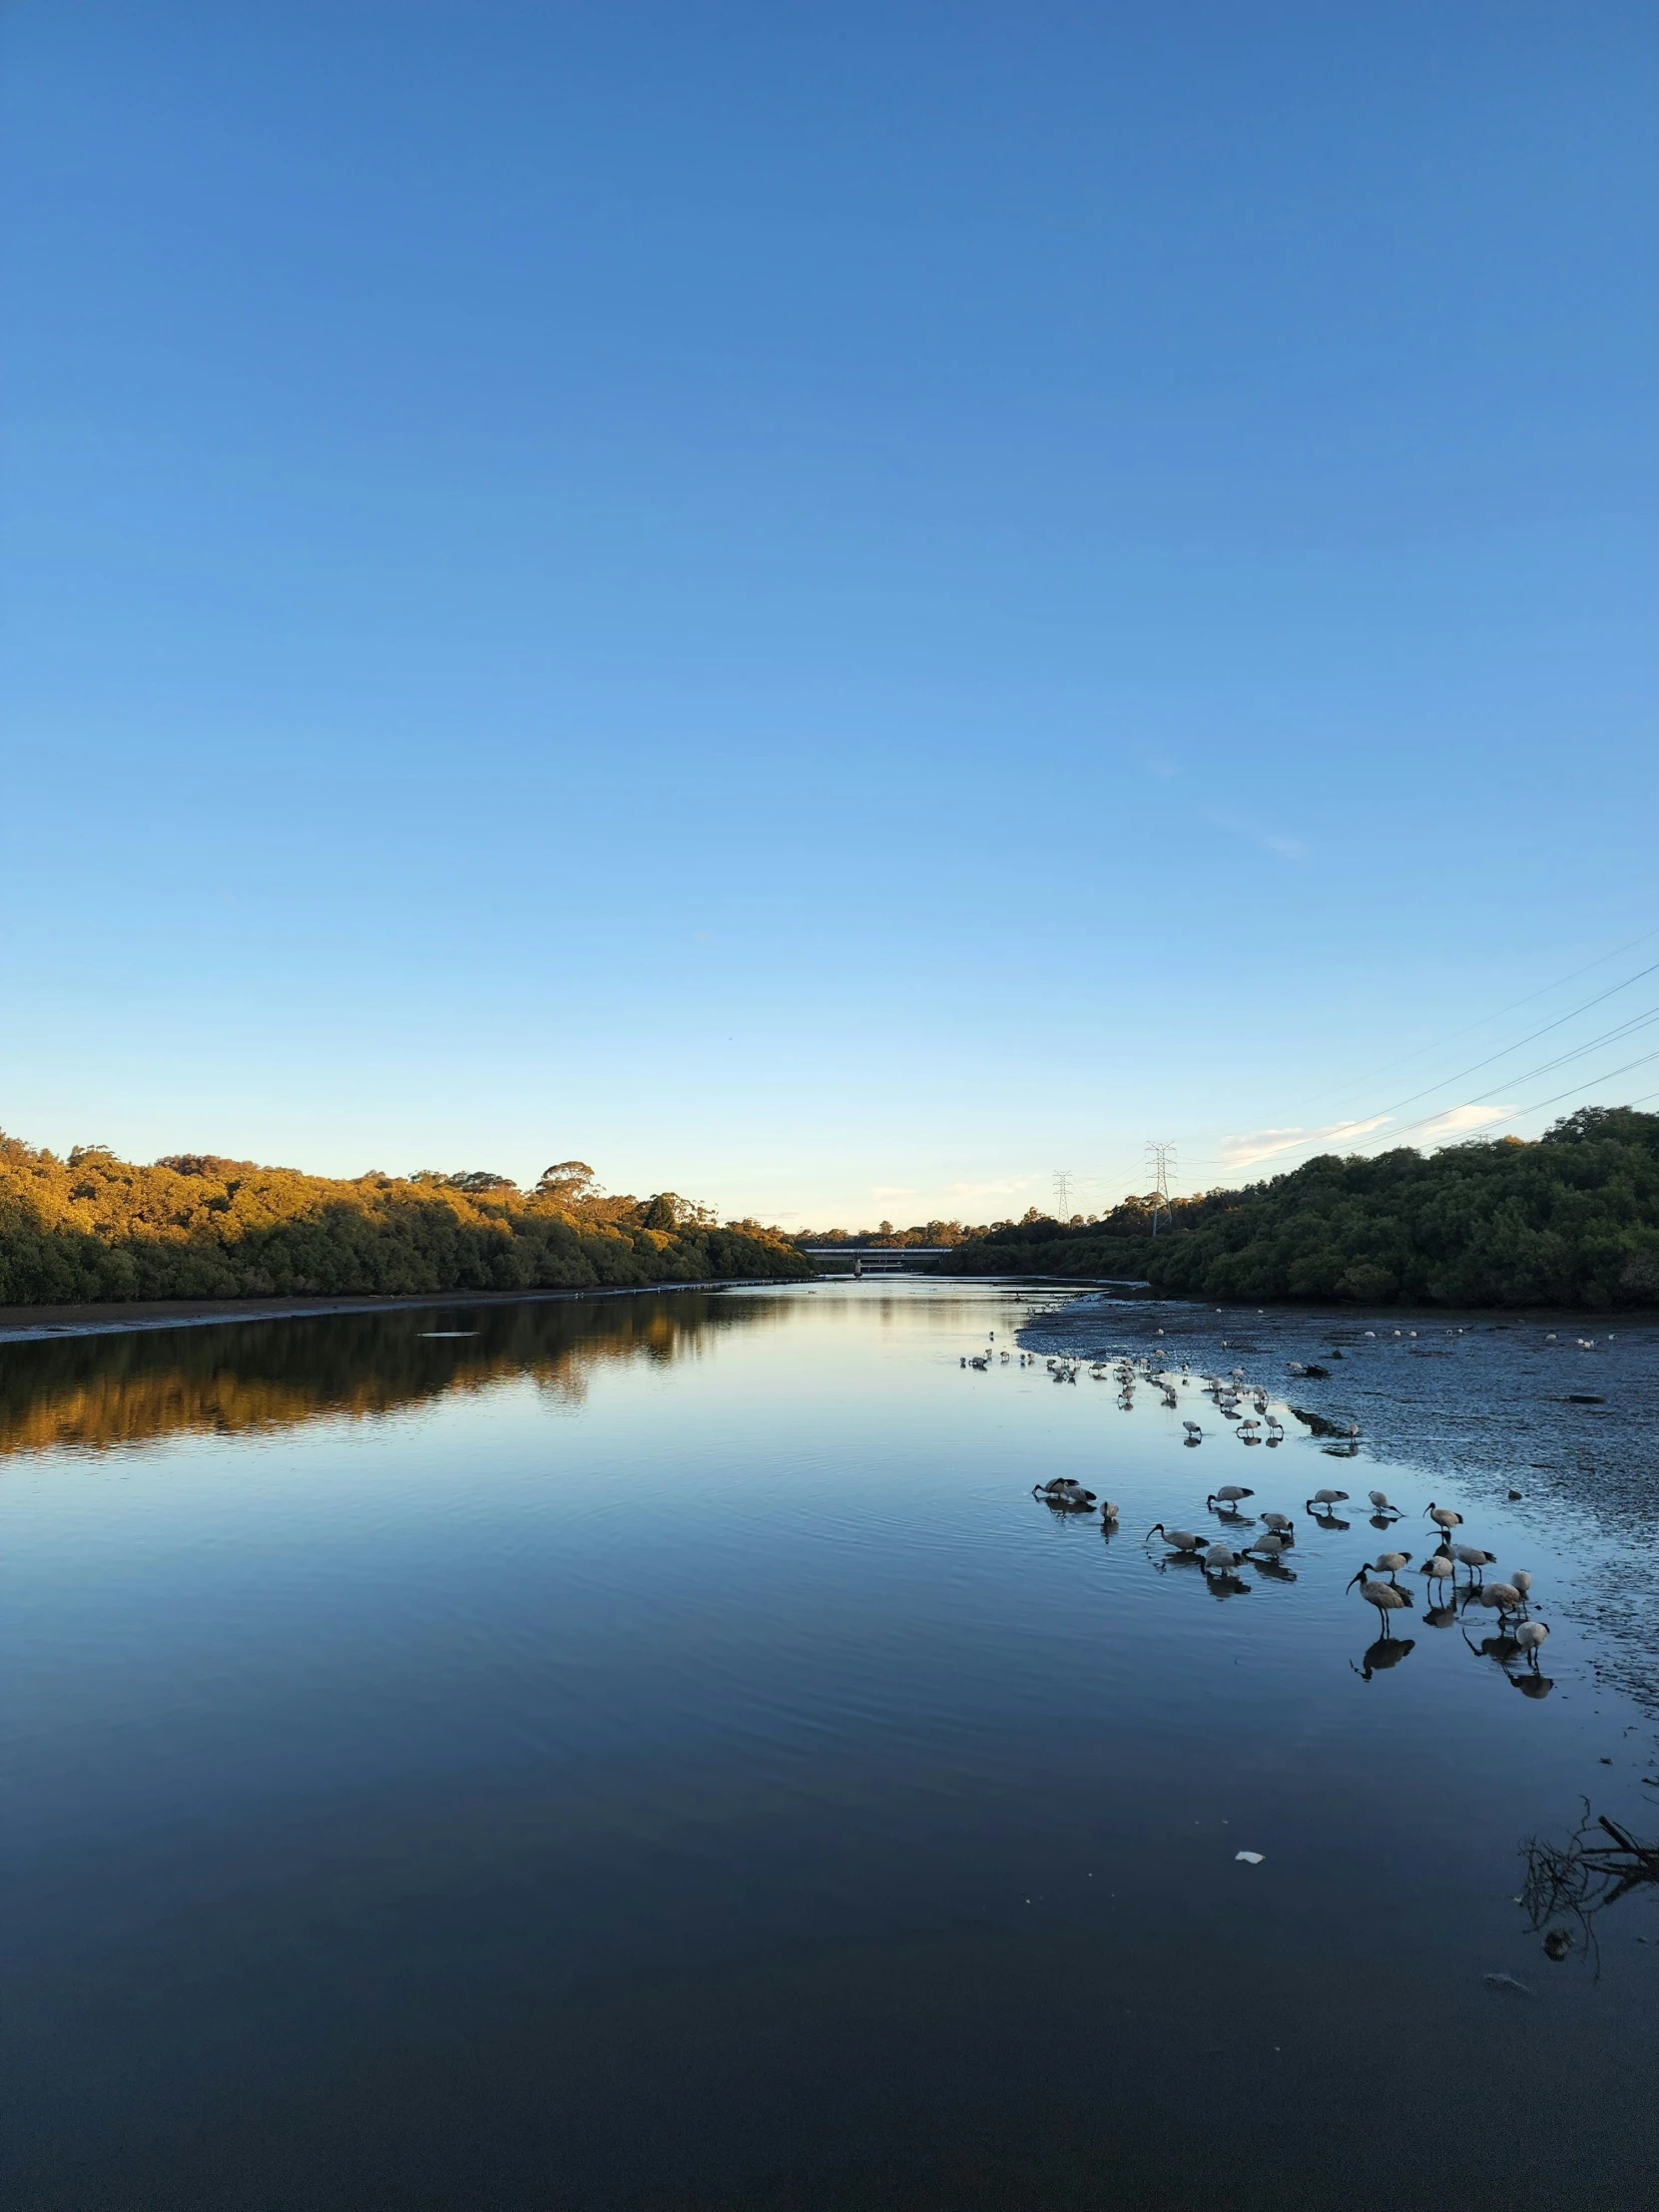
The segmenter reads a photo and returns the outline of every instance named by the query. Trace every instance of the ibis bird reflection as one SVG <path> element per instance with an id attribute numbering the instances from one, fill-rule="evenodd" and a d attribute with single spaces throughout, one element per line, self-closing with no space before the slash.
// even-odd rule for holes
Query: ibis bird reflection
<path id="1" fill-rule="evenodd" d="M 1372 1680 L 1375 1674 L 1396 1666 L 1415 1648 L 1415 1638 L 1398 1638 L 1386 1633 L 1366 1649 L 1361 1665 L 1357 1667 L 1350 1661 L 1351 1667 L 1366 1681 Z"/>

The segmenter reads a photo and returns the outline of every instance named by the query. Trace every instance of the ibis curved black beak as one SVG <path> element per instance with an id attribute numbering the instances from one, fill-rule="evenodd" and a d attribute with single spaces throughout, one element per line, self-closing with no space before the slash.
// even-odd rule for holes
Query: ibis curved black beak
<path id="1" fill-rule="evenodd" d="M 1362 1582 L 1367 1571 L 1364 1567 L 1352 1577 L 1350 1582 L 1345 1588 L 1352 1589 L 1356 1583 Z"/>

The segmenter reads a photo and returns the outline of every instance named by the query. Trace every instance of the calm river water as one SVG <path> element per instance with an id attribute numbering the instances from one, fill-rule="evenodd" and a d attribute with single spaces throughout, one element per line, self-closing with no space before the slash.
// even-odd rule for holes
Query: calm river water
<path id="1" fill-rule="evenodd" d="M 1659 1885 L 1639 1886 L 1584 1923 L 1519 1905 L 1528 1837 L 1568 1838 L 1584 1808 L 1659 1839 L 1653 1712 L 1597 1607 L 1643 1508 L 1606 1515 L 1538 1450 L 1513 1488 L 1429 1451 L 1336 1457 L 1287 1407 L 1287 1357 L 1318 1358 L 1320 1333 L 1220 1351 L 1225 1316 L 1185 1322 L 1180 1356 L 1266 1381 L 1287 1439 L 1249 1449 L 1193 1382 L 1172 1411 L 1149 1384 L 1054 1381 L 1044 1361 L 1074 1323 L 1055 1298 L 985 1285 L 869 1282 L 785 1291 L 453 1309 L 0 1346 L 0 1634 L 4 1643 L 4 2202 L 30 2208 L 780 2207 L 1644 2207 L 1659 2196 Z M 1429 1620 L 1421 1576 L 1392 1662 L 1349 1576 L 1386 1541 L 1425 1555 L 1429 1497 L 1465 1511 L 1465 1535 L 1536 1576 L 1532 1608 L 1552 1629 L 1539 1674 L 1499 1647 L 1494 1613 Z M 1289 1573 L 1247 1570 L 1221 1589 L 1142 1538 L 1154 1521 L 1223 1535 L 1205 1493 L 1231 1480 L 1298 1521 Z M 1386 1489 L 1407 1511 L 1398 1537 L 1304 1510 L 1316 1486 Z M 1038 1503 L 1030 1486 L 1063 1473 L 1122 1503 L 1120 1533 Z M 1093 1309 L 1090 1350 L 1152 1346 L 1150 1310 Z M 1455 1385 L 1475 1414 L 1496 1370 L 1465 1340 Z M 1593 1398 L 1590 1367 L 1551 1370 L 1553 1397 Z M 1632 1332 L 1621 1358 L 1654 1371 L 1653 1333 Z"/>

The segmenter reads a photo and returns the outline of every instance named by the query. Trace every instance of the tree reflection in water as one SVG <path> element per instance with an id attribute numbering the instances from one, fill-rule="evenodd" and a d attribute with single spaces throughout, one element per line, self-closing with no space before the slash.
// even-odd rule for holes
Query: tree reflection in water
<path id="1" fill-rule="evenodd" d="M 745 1298 L 738 1308 L 722 1294 L 697 1291 L 606 1299 L 569 1299 L 287 1319 L 21 1342 L 0 1346 L 0 1456 L 45 1449 L 95 1450 L 160 1442 L 183 1433 L 237 1434 L 298 1425 L 321 1419 L 371 1418 L 455 1392 L 480 1392 L 527 1377 L 547 1395 L 568 1405 L 583 1402 L 594 1367 L 639 1359 L 662 1365 L 698 1352 L 713 1334 L 740 1321 L 747 1329 L 792 1318 L 790 1302 Z M 463 1320 L 470 1335 L 436 1335 Z"/>

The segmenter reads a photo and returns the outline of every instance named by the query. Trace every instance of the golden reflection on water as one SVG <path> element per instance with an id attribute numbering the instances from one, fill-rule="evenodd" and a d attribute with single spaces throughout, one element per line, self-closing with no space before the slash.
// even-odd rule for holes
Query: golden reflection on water
<path id="1" fill-rule="evenodd" d="M 719 1295 L 693 1292 L 668 1296 L 407 1310 L 382 1315 L 339 1315 L 0 1344 L 0 1456 L 54 1449 L 96 1449 L 157 1443 L 181 1434 L 243 1434 L 337 1418 L 368 1419 L 457 1392 L 477 1393 L 525 1377 L 560 1402 L 581 1403 L 596 1365 L 640 1359 L 662 1364 L 696 1353 L 711 1335 L 740 1317 Z M 787 1302 L 744 1301 L 745 1325 L 786 1318 Z M 465 1327 L 475 1335 L 431 1337 L 432 1330 Z"/>

